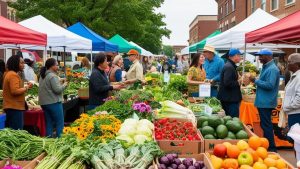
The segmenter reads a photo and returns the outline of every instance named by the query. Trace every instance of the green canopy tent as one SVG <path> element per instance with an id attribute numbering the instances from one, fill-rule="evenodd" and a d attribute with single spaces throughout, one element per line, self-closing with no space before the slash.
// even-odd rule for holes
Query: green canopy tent
<path id="1" fill-rule="evenodd" d="M 140 54 L 141 53 L 141 49 L 136 46 L 135 46 L 130 43 L 125 39 L 118 34 L 115 35 L 111 38 L 108 40 L 111 42 L 118 45 L 119 47 L 119 52 L 122 53 L 126 53 L 130 50 L 133 49 L 137 50 Z"/>
<path id="2" fill-rule="evenodd" d="M 209 35 L 204 39 L 194 44 L 189 47 L 189 52 L 192 53 L 197 52 L 197 50 L 202 49 L 203 49 L 206 43 L 206 41 L 207 39 L 215 36 L 221 33 L 219 30 L 216 30 L 216 31 Z"/>

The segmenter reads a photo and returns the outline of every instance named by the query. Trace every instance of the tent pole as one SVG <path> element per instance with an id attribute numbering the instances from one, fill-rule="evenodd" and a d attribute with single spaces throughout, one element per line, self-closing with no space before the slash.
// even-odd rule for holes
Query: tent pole
<path id="1" fill-rule="evenodd" d="M 6 53 L 6 46 L 4 49 L 4 61 L 6 64 L 6 56 L 7 58 Z"/>
<path id="2" fill-rule="evenodd" d="M 63 55 L 64 69 L 64 73 L 66 77 L 66 46 L 64 46 L 63 49 L 64 53 L 63 51 Z"/>
<path id="3" fill-rule="evenodd" d="M 47 57 L 47 47 L 46 45 L 44 51 L 43 63 L 45 66 L 45 64 Z"/>
<path id="4" fill-rule="evenodd" d="M 91 72 L 93 68 L 93 53 L 91 49 Z"/>
<path id="5" fill-rule="evenodd" d="M 243 63 L 242 76 L 242 85 L 244 81 L 244 76 L 243 76 L 245 72 L 245 68 L 246 54 L 246 42 L 244 45 L 244 52 Z"/>
<path id="6" fill-rule="evenodd" d="M 52 58 L 52 47 L 50 45 L 49 49 L 50 47 L 50 58 Z"/>

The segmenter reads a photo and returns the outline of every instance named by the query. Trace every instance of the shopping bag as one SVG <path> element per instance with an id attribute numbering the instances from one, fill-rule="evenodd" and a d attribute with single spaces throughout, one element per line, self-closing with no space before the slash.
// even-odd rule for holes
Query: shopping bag
<path id="1" fill-rule="evenodd" d="M 278 127 L 283 128 L 285 128 L 287 125 L 287 115 L 282 109 L 279 114 L 279 118 Z"/>

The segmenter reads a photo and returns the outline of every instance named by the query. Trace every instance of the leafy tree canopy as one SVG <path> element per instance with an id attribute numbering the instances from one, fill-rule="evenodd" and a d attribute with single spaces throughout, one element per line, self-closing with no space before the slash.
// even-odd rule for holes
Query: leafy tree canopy
<path id="1" fill-rule="evenodd" d="M 8 4 L 17 10 L 17 16 L 23 20 L 37 15 L 41 15 L 54 22 L 65 27 L 71 26 L 79 21 L 104 37 L 109 39 L 109 38 L 118 33 L 129 41 L 132 41 L 138 44 L 144 48 L 154 53 L 159 53 L 161 50 L 162 42 L 161 40 L 163 36 L 169 37 L 171 31 L 166 28 L 166 24 L 161 20 L 165 17 L 160 13 L 155 12 L 155 9 L 160 7 L 164 0 L 17 0 L 16 2 Z"/>
<path id="2" fill-rule="evenodd" d="M 163 49 L 161 50 L 163 50 L 163 54 L 169 57 L 169 58 L 173 56 L 173 50 L 172 46 L 168 45 L 163 45 Z"/>

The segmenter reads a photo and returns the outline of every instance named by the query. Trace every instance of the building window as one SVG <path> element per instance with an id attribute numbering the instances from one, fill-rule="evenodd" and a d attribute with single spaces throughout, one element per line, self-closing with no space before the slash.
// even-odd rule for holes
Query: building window
<path id="1" fill-rule="evenodd" d="M 295 0 L 286 0 L 286 5 L 291 5 L 289 4 L 295 3 Z"/>
<path id="2" fill-rule="evenodd" d="M 223 9 L 224 8 L 220 7 L 220 19 L 224 18 L 223 17 Z"/>
<path id="3" fill-rule="evenodd" d="M 271 11 L 279 9 L 278 8 L 278 0 L 271 0 Z"/>
<path id="4" fill-rule="evenodd" d="M 261 0 L 261 9 L 266 10 L 266 0 Z"/>
<path id="5" fill-rule="evenodd" d="M 229 6 L 227 2 L 226 5 L 225 14 L 228 15 L 229 11 Z"/>
<path id="6" fill-rule="evenodd" d="M 232 11 L 236 10 L 235 9 L 235 0 L 232 0 Z"/>
<path id="7" fill-rule="evenodd" d="M 255 1 L 257 0 L 251 0 L 251 12 L 252 14 L 255 10 L 256 6 Z"/>

